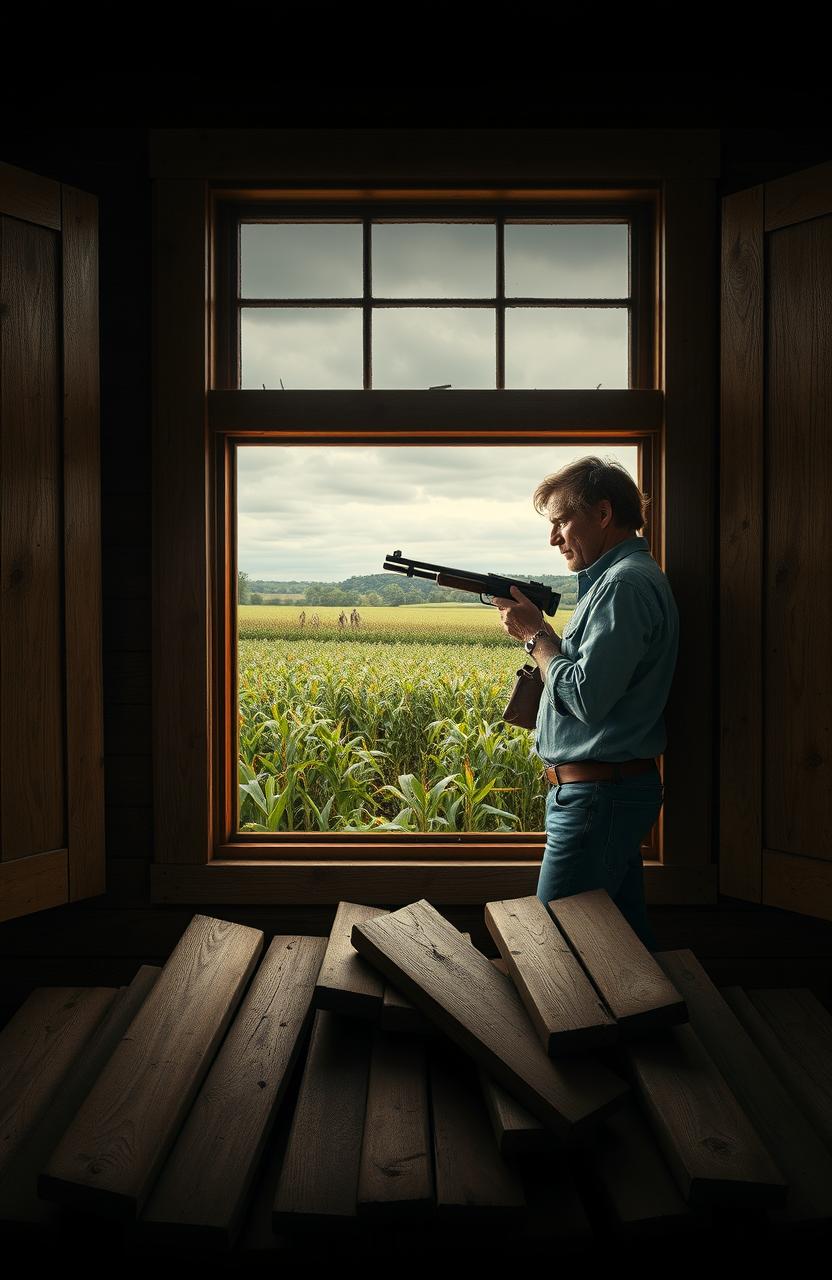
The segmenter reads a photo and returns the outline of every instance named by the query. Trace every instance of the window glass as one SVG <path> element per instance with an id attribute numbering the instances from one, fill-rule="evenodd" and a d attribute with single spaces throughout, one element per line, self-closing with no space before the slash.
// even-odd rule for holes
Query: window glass
<path id="1" fill-rule="evenodd" d="M 496 292 L 496 229 L 494 224 L 455 223 L 374 224 L 372 230 L 372 291 L 374 296 L 395 298 L 494 297 Z"/>
<path id="2" fill-rule="evenodd" d="M 629 294 L 629 229 L 627 224 L 528 224 L 507 222 L 504 231 L 505 257 L 505 291 L 507 297 L 600 298 L 627 298 Z"/>
<path id="3" fill-rule="evenodd" d="M 561 635 L 575 607 L 577 579 L 559 550 L 549 545 L 551 524 L 531 503 L 540 480 L 570 461 L 592 452 L 618 459 L 637 479 L 637 446 L 594 441 L 585 445 L 241 445 L 237 447 L 238 679 L 238 829 L 246 832 L 543 831 L 545 792 L 531 734 L 501 720 L 524 654 L 521 645 L 503 629 L 497 609 L 472 595 L 382 568 L 391 552 L 452 568 L 511 575 L 549 585 L 563 596 L 552 624 Z"/>
<path id="4" fill-rule="evenodd" d="M 311 222 L 297 223 L 242 223 L 240 229 L 240 286 L 242 298 L 360 298 L 363 294 L 363 224 L 359 221 L 352 223 Z"/>
<path id="5" fill-rule="evenodd" d="M 506 387 L 510 389 L 626 389 L 628 385 L 628 313 L 626 309 L 598 308 L 508 308 L 506 312 Z"/>

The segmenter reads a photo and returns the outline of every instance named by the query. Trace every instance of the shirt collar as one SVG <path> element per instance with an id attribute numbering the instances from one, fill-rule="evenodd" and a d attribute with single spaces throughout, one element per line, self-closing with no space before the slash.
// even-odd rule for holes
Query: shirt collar
<path id="1" fill-rule="evenodd" d="M 621 541 L 599 557 L 589 566 L 578 571 L 577 575 L 579 582 L 585 588 L 592 584 L 613 564 L 632 554 L 639 552 L 649 552 L 649 546 L 647 540 L 644 536 L 637 535 Z"/>

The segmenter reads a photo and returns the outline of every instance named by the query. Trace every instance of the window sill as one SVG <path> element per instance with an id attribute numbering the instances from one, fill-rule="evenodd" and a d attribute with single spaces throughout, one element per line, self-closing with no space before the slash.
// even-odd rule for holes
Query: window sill
<path id="1" fill-rule="evenodd" d="M 150 897 L 151 903 L 174 903 L 248 905 L 298 905 L 335 904 L 342 900 L 394 907 L 424 898 L 438 907 L 444 904 L 479 904 L 535 894 L 541 861 L 538 856 L 512 862 L 492 860 L 464 861 L 452 859 L 320 861 L 307 859 L 259 860 L 217 858 L 203 865 L 167 863 L 151 864 Z M 718 869 L 715 863 L 704 866 L 678 866 L 645 861 L 645 893 L 649 904 L 708 904 L 717 902 Z"/>

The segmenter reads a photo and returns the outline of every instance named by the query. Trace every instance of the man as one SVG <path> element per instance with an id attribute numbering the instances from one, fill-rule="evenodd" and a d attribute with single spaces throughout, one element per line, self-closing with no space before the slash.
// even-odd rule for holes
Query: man
<path id="1" fill-rule="evenodd" d="M 569 465 L 544 480 L 534 493 L 535 508 L 551 520 L 550 544 L 558 548 L 578 578 L 577 607 L 559 638 L 539 609 L 515 586 L 512 599 L 494 598 L 506 631 L 521 641 L 539 667 L 544 683 L 535 731 L 535 752 L 541 757 L 550 786 L 546 806 L 546 842 L 536 894 L 544 902 L 603 886 L 648 949 L 658 949 L 645 909 L 641 843 L 656 822 L 663 802 L 663 786 L 656 759 L 667 746 L 663 715 L 676 664 L 679 630 L 678 611 L 667 578 L 651 555 L 647 540 L 637 532 L 646 524 L 647 499 L 620 464 L 593 456 Z"/>

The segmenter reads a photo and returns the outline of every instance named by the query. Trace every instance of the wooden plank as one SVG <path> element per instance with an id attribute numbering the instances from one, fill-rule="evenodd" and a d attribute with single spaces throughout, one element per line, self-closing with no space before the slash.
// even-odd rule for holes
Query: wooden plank
<path id="1" fill-rule="evenodd" d="M 795 1101 L 832 1150 L 832 1015 L 812 991 L 806 988 L 752 988 L 745 992 L 746 999 L 773 1032 L 786 1055 L 785 1061 L 774 1044 L 767 1040 L 769 1047 L 768 1060 L 792 1094 Z M 750 1034 L 754 1034 L 734 1001 L 735 987 L 722 992 Z"/>
<path id="2" fill-rule="evenodd" d="M 616 1107 L 628 1090 L 626 1083 L 588 1055 L 577 1064 L 549 1059 L 535 1036 L 527 1014 L 509 978 L 498 973 L 492 964 L 424 899 L 384 916 L 352 927 L 354 946 L 403 990 L 445 1034 L 467 1052 L 564 1142 L 579 1139 L 583 1132 Z"/>
<path id="3" fill-rule="evenodd" d="M 129 985 L 117 991 L 99 1023 L 78 1053 L 27 1140 L 21 1144 L 0 1180 L 0 1220 L 6 1222 L 27 1223 L 39 1229 L 60 1230 L 64 1215 L 58 1207 L 38 1196 L 38 1175 L 123 1035 L 137 1013 L 161 971 L 159 967 L 142 965 Z M 2 1036 L 0 1036 L 0 1057 L 4 1056 Z M 31 1084 L 27 1062 L 26 1083 Z M 84 992 L 89 998 L 93 992 Z"/>
<path id="4" fill-rule="evenodd" d="M 214 848 L 213 751 L 226 749 L 214 740 L 213 722 L 215 717 L 210 641 L 214 606 L 211 588 L 208 477 L 204 416 L 208 360 L 206 195 L 204 181 L 175 178 L 153 182 L 152 325 L 152 378 L 153 549 L 151 578 L 153 627 L 152 678 L 154 862 L 204 866 Z M 228 901 L 223 895 L 209 901 Z"/>
<path id="5" fill-rule="evenodd" d="M 424 1217 L 434 1212 L 434 1190 L 425 1042 L 420 1039 L 389 1032 L 377 1026 L 374 1030 L 357 1195 L 357 1212 L 363 1216 L 386 1220 Z"/>
<path id="6" fill-rule="evenodd" d="M 61 190 L 59 182 L 5 162 L 0 162 L 0 214 L 9 216 L 57 231 L 61 229 Z"/>
<path id="7" fill-rule="evenodd" d="M 796 1222 L 832 1218 L 832 1138 L 829 1111 L 829 1092 L 832 1086 L 830 1059 L 801 1061 L 800 1051 L 793 1053 L 787 1037 L 784 1042 L 753 1002 L 754 992 L 744 992 L 741 987 L 721 987 L 721 995 L 751 1039 L 795 1107 L 801 1112 L 801 1122 L 790 1132 L 792 1161 L 785 1152 L 779 1157 L 783 1172 L 790 1168 L 792 1179 L 798 1180 L 805 1194 L 790 1197 L 787 1219 Z M 801 1137 L 806 1140 L 805 1150 L 801 1142 L 800 1159 L 796 1141 Z"/>
<path id="8" fill-rule="evenodd" d="M 485 924 L 498 948 L 544 1048 L 550 1056 L 607 1046 L 618 1041 L 617 1022 L 603 1003 L 577 958 L 550 916 L 544 903 L 535 894 L 528 897 L 489 903 L 485 905 Z"/>
<path id="9" fill-rule="evenodd" d="M 151 1193 L 141 1218 L 142 1234 L 155 1241 L 181 1237 L 188 1242 L 224 1250 L 231 1249 L 239 1231 L 254 1178 L 311 1023 L 315 984 L 327 946 L 324 938 L 282 935 L 273 938 Z"/>
<path id="10" fill-rule="evenodd" d="M 424 896 L 443 906 L 469 905 L 532 893 L 540 875 L 540 849 L 536 858 L 506 861 L 506 846 L 477 846 L 478 856 L 484 848 L 489 858 L 439 864 L 427 861 L 431 848 L 423 849 L 421 858 L 414 849 L 413 860 L 399 861 L 395 847 L 382 848 L 373 841 L 371 851 L 380 861 L 344 861 L 345 845 L 294 844 L 280 842 L 281 853 L 290 861 L 270 864 L 263 859 L 274 858 L 275 844 L 246 842 L 246 859 L 240 857 L 240 845 L 227 860 L 220 845 L 218 856 L 205 865 L 150 863 L 150 903 L 216 904 L 219 900 L 228 905 L 276 903 L 287 905 L 329 905 L 343 898 L 366 902 L 415 901 Z M 717 866 L 689 868 L 649 863 L 645 868 L 646 893 L 650 904 L 716 904 Z M 434 845 L 433 855 L 446 855 Z M 315 857 L 308 856 L 314 846 Z"/>
<path id="11" fill-rule="evenodd" d="M 828 303 L 832 287 L 832 214 L 782 229 L 766 240 L 766 354 L 764 544 L 765 615 L 801 619 L 785 646 L 771 624 L 763 630 L 763 701 L 764 713 L 762 801 L 765 844 L 776 851 L 817 860 L 828 886 L 832 826 L 832 754 L 829 749 L 832 720 L 832 682 L 817 679 L 817 672 L 828 670 L 832 624 L 832 592 L 818 587 L 829 582 L 829 547 L 832 542 L 832 510 L 828 497 L 832 483 L 832 450 L 829 446 L 829 407 L 832 401 L 832 316 Z M 800 909 L 815 915 L 815 898 L 807 891 Z"/>
<path id="12" fill-rule="evenodd" d="M 686 1203 L 663 1157 L 646 1121 L 634 1100 L 628 1101 L 602 1124 L 591 1137 L 584 1155 L 586 1167 L 597 1197 L 599 1207 L 611 1224 L 614 1234 L 621 1237 L 649 1237 L 672 1232 L 700 1230 L 702 1225 L 702 1215 Z"/>
<path id="13" fill-rule="evenodd" d="M 0 615 L 0 810 L 2 817 L 0 860 L 18 859 L 61 849 L 66 841 L 66 745 L 64 739 L 64 676 L 62 580 L 64 552 L 63 501 L 62 396 L 58 315 L 60 245 L 55 231 L 10 217 L 0 218 L 0 310 L 3 319 L 0 358 L 0 579 L 3 583 L 3 605 Z M 39 875 L 31 889 L 49 886 Z M 47 903 L 35 902 L 32 909 L 41 910 Z"/>
<path id="14" fill-rule="evenodd" d="M 373 1033 L 373 1027 L 367 1020 L 316 1008 L 307 1056 L 273 1207 L 273 1227 L 275 1231 L 318 1230 L 334 1226 L 344 1229 L 356 1221 L 358 1182 Z"/>
<path id="15" fill-rule="evenodd" d="M 819 164 L 804 168 L 765 182 L 765 231 L 769 232 L 811 219 L 821 218 L 832 213 L 832 161 L 825 161 Z"/>
<path id="16" fill-rule="evenodd" d="M 68 893 L 68 849 L 61 848 L 6 861 L 0 860 L 0 920 L 5 921 L 65 904 Z"/>
<path id="17" fill-rule="evenodd" d="M 685 995 L 693 1028 L 791 1186 L 784 1217 L 793 1223 L 832 1218 L 832 1155 L 780 1082 L 771 1066 L 720 994 L 691 951 L 683 950 L 655 953 L 663 968 Z"/>
<path id="18" fill-rule="evenodd" d="M 586 969 L 591 980 L 617 1021 L 621 1038 L 629 1038 L 651 1029 L 673 1025 L 686 1021 L 688 1017 L 685 1001 L 647 948 L 642 943 L 605 889 L 595 889 L 551 901 L 547 905 L 557 925 Z"/>
<path id="19" fill-rule="evenodd" d="M 589 1205 L 576 1181 L 573 1163 L 567 1159 L 553 1158 L 552 1152 L 526 1155 L 517 1165 L 522 1182 L 527 1205 L 527 1214 L 520 1238 L 527 1247 L 541 1246 L 546 1242 L 561 1251 L 581 1250 L 581 1255 L 597 1246 L 598 1239 L 595 1222 L 597 1214 L 593 1205 Z M 540 1257 L 540 1252 L 529 1255 Z"/>
<path id="20" fill-rule="evenodd" d="M 389 981 L 385 985 L 383 1006 L 379 1019 L 379 1025 L 392 1032 L 432 1037 L 439 1034 L 435 1026 L 411 1001 Z M 464 931 L 463 935 L 470 943 L 472 935 Z"/>
<path id="21" fill-rule="evenodd" d="M 765 253 L 763 227 L 764 188 L 762 184 L 723 197 L 720 275 L 720 339 L 719 642 L 720 700 L 719 763 L 719 887 L 721 894 L 761 902 L 762 786 L 763 697 L 762 681 L 764 473 L 764 375 Z"/>
<path id="22" fill-rule="evenodd" d="M 719 524 L 716 485 L 718 474 L 718 402 L 713 390 L 718 384 L 718 183 L 681 170 L 667 176 L 662 185 L 662 203 L 656 251 L 663 260 L 658 282 L 657 323 L 658 366 L 665 403 L 664 427 L 655 438 L 660 452 L 657 471 L 660 518 L 650 520 L 650 551 L 670 578 L 681 621 L 678 659 L 673 685 L 664 714 L 669 749 L 662 759 L 666 801 L 661 811 L 662 865 L 644 878 L 649 902 L 659 901 L 651 895 L 652 881 L 661 881 L 670 866 L 700 870 L 716 901 L 716 866 L 712 865 L 713 760 L 719 735 L 714 701 L 700 692 L 715 686 L 717 612 L 714 606 L 718 578 L 705 567 L 715 562 L 714 545 Z M 693 616 L 707 619 L 705 637 L 686 622 Z M 698 881 L 681 876 L 678 887 L 690 893 Z M 697 900 L 691 896 L 671 899 L 676 902 Z"/>
<path id="23" fill-rule="evenodd" d="M 5 1178 L 20 1150 L 39 1124 L 71 1068 L 74 1060 L 88 1042 L 116 996 L 116 988 L 43 987 L 33 991 L 0 1032 L 0 1178 Z"/>
<path id="24" fill-rule="evenodd" d="M 66 462 L 63 475 L 64 615 L 67 799 L 70 902 L 104 893 L 106 888 L 102 642 L 101 502 L 99 324 L 98 198 L 90 193 L 62 185 L 62 255 L 63 449 Z"/>
<path id="25" fill-rule="evenodd" d="M 473 1063 L 442 1039 L 428 1043 L 434 1154 L 436 1174 L 436 1206 L 438 1219 L 486 1222 L 496 1219 L 514 1227 L 525 1220 L 525 1198 L 518 1172 L 497 1152 L 486 1111 L 478 1091 L 472 1087 Z"/>
<path id="26" fill-rule="evenodd" d="M 328 442 L 350 432 L 380 443 L 401 438 L 403 432 L 424 430 L 435 417 L 431 390 L 387 390 L 379 387 L 368 402 L 364 391 L 334 390 L 209 390 L 206 395 L 209 430 L 215 434 L 241 431 L 273 431 L 301 442 L 306 437 Z M 515 438 L 519 433 L 543 445 L 552 438 L 553 416 L 577 432 L 621 430 L 643 431 L 661 429 L 664 397 L 660 390 L 632 388 L 595 391 L 561 389 L 508 391 L 498 398 L 489 389 L 469 389 L 442 410 L 442 425 L 432 433 L 438 437 L 470 436 L 474 439 L 508 430 Z"/>
<path id="27" fill-rule="evenodd" d="M 500 1154 L 507 1157 L 525 1156 L 540 1152 L 551 1152 L 558 1149 L 557 1143 L 552 1134 L 536 1117 L 480 1066 L 477 1067 L 483 1097 Z M 507 974 L 507 969 L 504 959 L 491 957 L 491 963 L 500 973 Z"/>
<path id="28" fill-rule="evenodd" d="M 717 1067 L 690 1024 L 658 1030 L 653 1036 L 624 1046 L 624 1054 L 645 1112 L 686 1203 L 697 1206 L 713 1204 L 775 1207 L 786 1203 L 789 1185 Z"/>
<path id="29" fill-rule="evenodd" d="M 379 972 L 358 953 L 351 941 L 352 926 L 357 923 L 363 923 L 387 912 L 381 908 L 343 901 L 339 901 L 324 958 L 315 988 L 315 1007 L 375 1020 L 379 1017 L 383 1004 L 385 984 Z"/>
<path id="30" fill-rule="evenodd" d="M 163 968 L 162 973 L 61 1140 L 39 1179 L 39 1195 L 57 1202 L 128 1222 L 137 1218 L 226 1031 L 263 948 L 262 931 L 196 914 Z"/>

